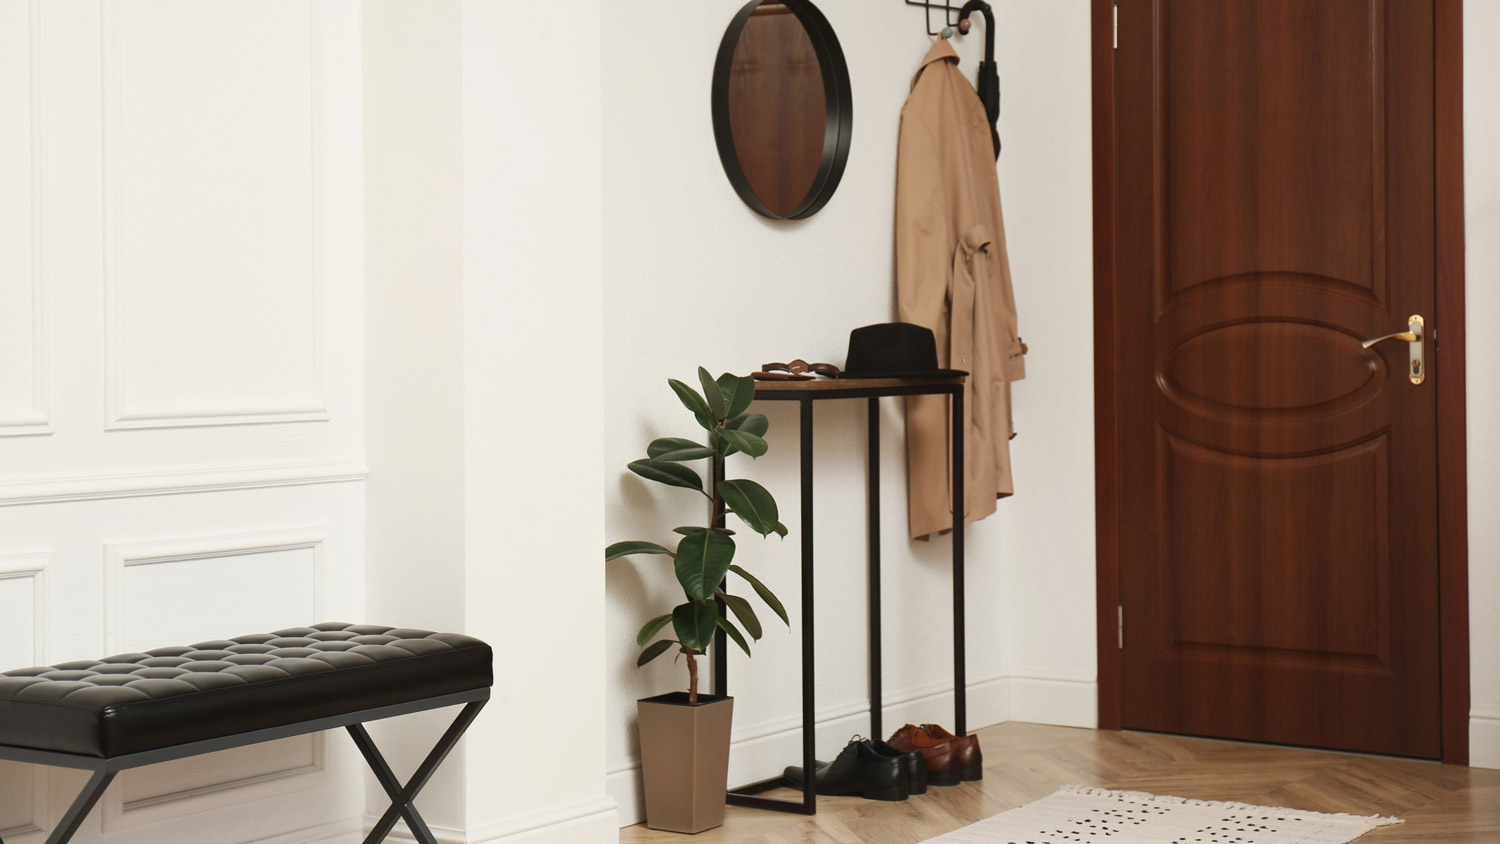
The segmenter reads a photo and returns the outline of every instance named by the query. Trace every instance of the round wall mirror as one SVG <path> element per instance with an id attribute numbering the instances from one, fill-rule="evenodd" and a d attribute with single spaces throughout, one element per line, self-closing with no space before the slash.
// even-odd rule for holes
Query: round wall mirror
<path id="1" fill-rule="evenodd" d="M 721 43 L 713 76 L 712 107 L 717 146 L 727 176 L 740 197 L 756 212 L 774 219 L 803 219 L 817 212 L 828 202 L 840 182 L 849 153 L 852 118 L 848 67 L 837 39 L 825 16 L 808 0 L 752 0 L 734 17 Z"/>

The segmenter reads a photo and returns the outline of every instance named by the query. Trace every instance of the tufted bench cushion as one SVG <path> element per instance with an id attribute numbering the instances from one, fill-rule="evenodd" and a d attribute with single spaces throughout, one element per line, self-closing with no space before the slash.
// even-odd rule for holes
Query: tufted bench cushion
<path id="1" fill-rule="evenodd" d="M 7 671 L 0 675 L 0 745 L 108 758 L 492 686 L 492 652 L 486 643 L 463 635 L 379 626 L 329 623 L 306 627 L 44 667 Z"/>

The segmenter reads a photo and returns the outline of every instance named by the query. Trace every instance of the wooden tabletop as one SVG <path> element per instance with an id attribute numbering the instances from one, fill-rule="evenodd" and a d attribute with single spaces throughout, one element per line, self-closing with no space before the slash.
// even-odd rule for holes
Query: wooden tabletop
<path id="1" fill-rule="evenodd" d="M 811 392 L 940 386 L 962 384 L 965 377 L 919 378 L 832 379 L 820 377 L 816 380 L 806 381 L 756 381 L 757 392 Z"/>

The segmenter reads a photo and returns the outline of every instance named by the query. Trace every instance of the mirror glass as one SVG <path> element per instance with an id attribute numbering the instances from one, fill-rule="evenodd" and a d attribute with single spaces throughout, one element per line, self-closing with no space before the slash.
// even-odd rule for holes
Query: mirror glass
<path id="1" fill-rule="evenodd" d="M 847 159 L 850 122 L 848 74 L 843 55 L 825 17 L 807 0 L 753 0 L 735 17 L 721 45 L 714 81 L 714 120 L 720 155 L 731 182 L 747 204 L 763 215 L 779 219 L 801 219 L 819 210 L 833 194 Z"/>

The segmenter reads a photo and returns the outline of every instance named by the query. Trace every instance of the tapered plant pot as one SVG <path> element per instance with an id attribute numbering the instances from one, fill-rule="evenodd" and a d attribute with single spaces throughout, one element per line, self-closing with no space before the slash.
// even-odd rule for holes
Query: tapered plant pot
<path id="1" fill-rule="evenodd" d="M 679 692 L 638 700 L 638 709 L 647 827 L 658 830 L 695 834 L 724 824 L 733 698 L 700 694 L 698 706 L 688 706 L 688 693 Z"/>

